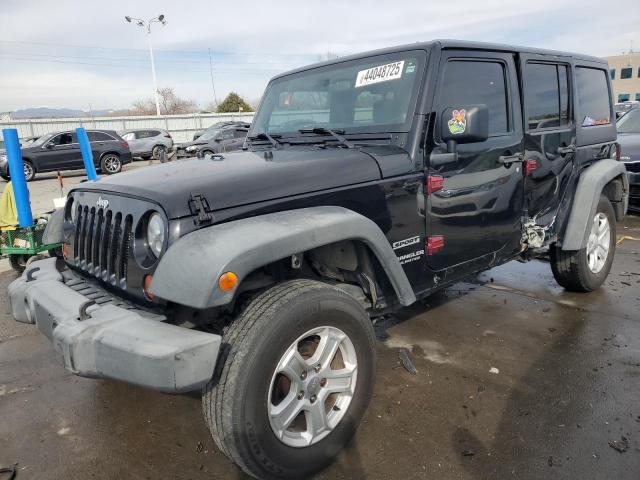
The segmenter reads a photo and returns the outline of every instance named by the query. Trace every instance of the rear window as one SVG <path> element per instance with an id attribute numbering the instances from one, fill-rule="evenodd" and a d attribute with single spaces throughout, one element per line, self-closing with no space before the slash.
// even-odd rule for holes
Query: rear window
<path id="1" fill-rule="evenodd" d="M 563 126 L 569 124 L 569 106 L 567 66 L 563 65 L 534 63 L 529 63 L 526 68 L 525 81 L 525 102 L 528 121 L 528 128 L 532 130 L 546 128 Z"/>
<path id="2" fill-rule="evenodd" d="M 110 141 L 114 140 L 114 138 L 107 134 L 102 132 L 88 132 L 89 140 L 92 141 Z"/>
<path id="3" fill-rule="evenodd" d="M 577 67 L 576 72 L 577 94 L 581 115 L 580 123 L 584 127 L 611 124 L 610 101 L 607 79 L 607 73 L 603 70 L 584 67 Z"/>

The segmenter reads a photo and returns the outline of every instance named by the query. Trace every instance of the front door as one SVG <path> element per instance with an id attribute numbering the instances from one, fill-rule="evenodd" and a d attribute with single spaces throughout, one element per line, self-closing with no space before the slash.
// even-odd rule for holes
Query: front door
<path id="1" fill-rule="evenodd" d="M 81 162 L 81 155 L 75 132 L 65 132 L 57 135 L 52 138 L 42 148 L 41 156 L 42 160 L 39 163 L 39 168 L 44 171 L 57 170 L 63 170 L 69 168 L 76 168 L 79 158 Z"/>
<path id="2" fill-rule="evenodd" d="M 436 168 L 429 168 L 427 175 L 443 177 L 442 188 L 427 195 L 427 236 L 443 240 L 444 245 L 427 255 L 429 267 L 436 271 L 452 268 L 447 277 L 458 276 L 472 268 L 479 269 L 488 266 L 496 257 L 503 258 L 513 254 L 519 250 L 523 204 L 523 178 L 522 165 L 517 156 L 523 152 L 523 136 L 518 84 L 514 56 L 506 53 L 444 50 L 442 59 L 434 104 L 437 117 L 436 126 L 436 151 L 444 151 L 445 145 L 439 140 L 440 122 L 449 121 L 441 116 L 444 109 L 475 105 L 487 105 L 489 114 L 489 137 L 486 141 L 457 145 L 458 162 Z"/>

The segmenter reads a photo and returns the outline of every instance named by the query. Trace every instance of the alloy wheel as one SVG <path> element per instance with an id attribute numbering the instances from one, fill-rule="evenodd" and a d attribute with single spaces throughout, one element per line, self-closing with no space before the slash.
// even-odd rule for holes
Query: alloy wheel
<path id="1" fill-rule="evenodd" d="M 589 268 L 592 273 L 597 274 L 604 268 L 609 254 L 611 237 L 611 230 L 607 216 L 599 211 L 594 218 L 586 249 L 587 255 L 587 263 Z"/>
<path id="2" fill-rule="evenodd" d="M 324 438 L 337 426 L 346 414 L 354 394 L 357 378 L 357 359 L 354 345 L 347 335 L 338 328 L 327 326 L 322 326 L 311 330 L 299 337 L 285 352 L 278 363 L 271 381 L 268 397 L 268 414 L 271 427 L 277 438 L 286 445 L 293 447 L 306 447 L 316 443 Z"/>

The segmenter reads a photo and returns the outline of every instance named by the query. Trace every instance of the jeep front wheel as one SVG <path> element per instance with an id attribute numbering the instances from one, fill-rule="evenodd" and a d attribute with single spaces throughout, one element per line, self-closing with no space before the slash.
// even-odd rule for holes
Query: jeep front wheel
<path id="1" fill-rule="evenodd" d="M 313 280 L 293 280 L 275 286 L 253 299 L 247 308 L 233 323 L 224 337 L 218 371 L 203 393 L 204 415 L 217 446 L 247 473 L 257 478 L 305 478 L 328 464 L 353 436 L 371 398 L 375 374 L 375 339 L 371 319 L 356 300 L 337 288 Z"/>
<path id="2" fill-rule="evenodd" d="M 554 277 L 559 284 L 570 291 L 583 292 L 593 291 L 601 286 L 610 272 L 616 248 L 616 233 L 615 214 L 610 201 L 607 197 L 601 196 L 594 216 L 588 226 L 588 233 L 587 244 L 583 249 L 575 251 L 564 251 L 556 247 L 551 247 L 551 264 Z"/>

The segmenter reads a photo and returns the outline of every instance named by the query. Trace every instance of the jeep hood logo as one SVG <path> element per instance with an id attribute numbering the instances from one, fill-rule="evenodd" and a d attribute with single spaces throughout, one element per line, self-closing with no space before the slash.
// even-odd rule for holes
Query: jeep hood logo
<path id="1" fill-rule="evenodd" d="M 109 204 L 109 201 L 105 199 L 101 199 L 103 198 L 100 196 L 97 201 L 96 204 L 99 208 L 100 207 L 104 209 L 107 209 Z"/>

